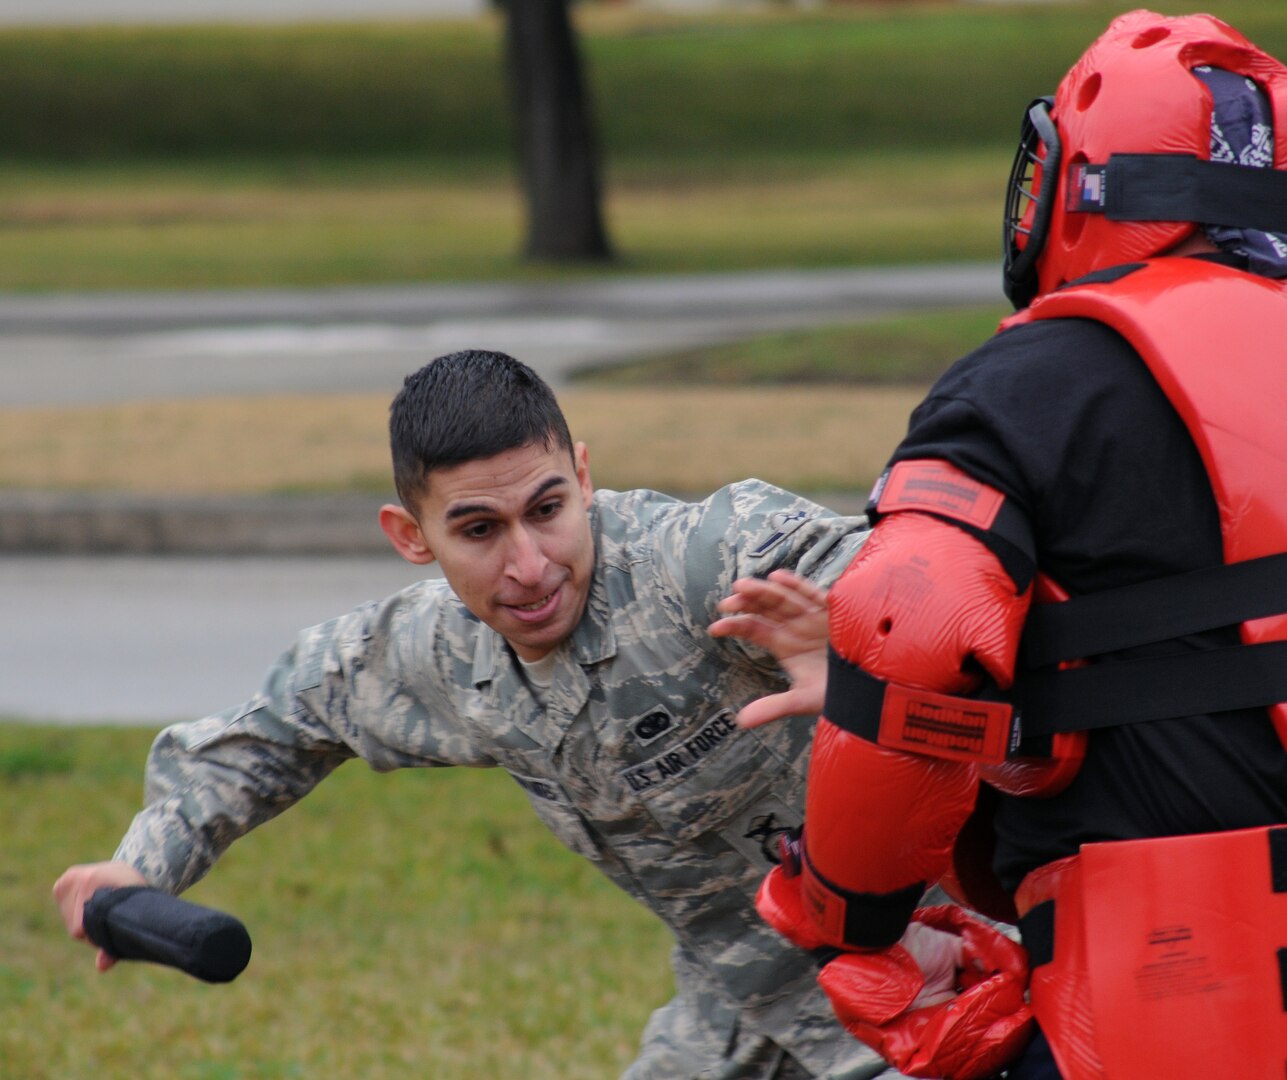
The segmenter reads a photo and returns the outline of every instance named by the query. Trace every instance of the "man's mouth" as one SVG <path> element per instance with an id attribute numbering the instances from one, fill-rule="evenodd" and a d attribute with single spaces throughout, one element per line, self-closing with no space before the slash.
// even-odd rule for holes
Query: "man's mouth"
<path id="1" fill-rule="evenodd" d="M 519 610 L 526 611 L 535 611 L 540 609 L 547 603 L 554 594 L 550 593 L 536 601 L 526 604 L 514 606 Z"/>
<path id="2" fill-rule="evenodd" d="M 561 586 L 546 594 L 530 602 L 519 604 L 509 604 L 505 605 L 517 618 L 527 621 L 538 621 L 549 616 L 556 607 L 561 591 Z"/>

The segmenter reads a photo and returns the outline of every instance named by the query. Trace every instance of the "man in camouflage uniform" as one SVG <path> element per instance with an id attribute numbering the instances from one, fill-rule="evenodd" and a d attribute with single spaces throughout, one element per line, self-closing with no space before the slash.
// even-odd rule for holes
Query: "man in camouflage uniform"
<path id="1" fill-rule="evenodd" d="M 734 580 L 788 567 L 825 586 L 849 563 L 866 533 L 863 518 L 844 518 L 757 480 L 735 484 L 691 505 L 648 491 L 592 493 L 585 445 L 573 443 L 551 392 L 528 368 L 503 354 L 467 352 L 440 358 L 407 379 L 391 410 L 390 432 L 400 504 L 381 508 L 381 524 L 399 553 L 414 563 L 439 562 L 446 580 L 428 580 L 305 632 L 271 669 L 259 693 L 238 709 L 161 732 L 148 761 L 145 803 L 111 862 L 72 867 L 57 882 L 54 892 L 72 936 L 83 937 L 83 901 L 101 886 L 149 884 L 177 894 L 201 878 L 232 841 L 288 807 L 346 760 L 359 757 L 378 770 L 445 765 L 498 766 L 512 774 L 554 835 L 664 920 L 674 933 L 675 998 L 652 1015 L 629 1080 L 828 1077 L 857 1080 L 886 1072 L 885 1063 L 843 1031 L 815 983 L 815 962 L 759 920 L 753 902 L 777 834 L 800 823 L 812 716 L 744 731 L 733 724 L 740 707 L 789 685 L 768 654 L 707 632 Z"/>

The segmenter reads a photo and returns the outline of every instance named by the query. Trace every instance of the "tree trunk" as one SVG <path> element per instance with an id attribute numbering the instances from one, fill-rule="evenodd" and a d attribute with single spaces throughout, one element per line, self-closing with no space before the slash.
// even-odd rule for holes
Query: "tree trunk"
<path id="1" fill-rule="evenodd" d="M 613 257 L 601 216 L 597 153 L 590 108 L 566 0 L 506 0 L 506 55 L 512 110 L 515 120 L 520 174 L 527 207 L 528 229 L 523 253 L 527 259 L 551 261 L 604 261 Z"/>

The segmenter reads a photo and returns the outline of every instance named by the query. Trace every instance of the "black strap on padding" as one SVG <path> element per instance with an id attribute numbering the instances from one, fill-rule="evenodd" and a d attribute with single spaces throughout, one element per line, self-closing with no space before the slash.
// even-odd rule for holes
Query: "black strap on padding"
<path id="1" fill-rule="evenodd" d="M 888 682 L 870 674 L 857 665 L 841 656 L 829 644 L 827 677 L 822 715 L 831 723 L 849 733 L 874 743 L 879 742 L 881 719 Z M 974 702 L 994 703 L 1005 699 L 998 693 L 994 684 L 988 682 L 982 690 L 968 696 L 944 694 L 938 696 L 958 699 L 964 708 Z"/>
<path id="2" fill-rule="evenodd" d="M 873 743 L 878 742 L 880 723 L 887 682 L 871 675 L 839 655 L 833 647 L 829 646 L 827 680 L 824 695 L 823 714 L 829 722 L 849 733 Z"/>
<path id="3" fill-rule="evenodd" d="M 1287 826 L 1269 828 L 1268 835 L 1272 893 L 1277 894 L 1287 893 Z M 1277 959 L 1283 1008 L 1287 1013 L 1287 947 L 1282 947 L 1277 950 Z"/>
<path id="4" fill-rule="evenodd" d="M 1018 923 L 1023 944 L 1029 955 L 1030 968 L 1035 968 L 1052 961 L 1054 956 L 1055 916 L 1055 902 L 1052 898 L 1036 905 L 1025 915 L 1021 916 Z"/>
<path id="5" fill-rule="evenodd" d="M 808 855 L 806 830 L 805 858 L 810 873 L 832 893 L 845 901 L 843 936 L 845 945 L 853 948 L 872 949 L 886 948 L 898 942 L 906 930 L 918 903 L 927 888 L 927 882 L 917 881 L 903 888 L 882 894 L 853 892 L 832 882 L 819 872 Z"/>
<path id="6" fill-rule="evenodd" d="M 1063 602 L 1032 605 L 1024 630 L 1023 655 L 1026 666 L 1037 667 L 1088 657 L 1287 612 L 1287 552 L 1259 558 L 1210 567 L 1071 598 Z"/>
<path id="7" fill-rule="evenodd" d="M 1202 160 L 1187 154 L 1113 154 L 1106 165 L 1084 166 L 1088 170 L 1104 171 L 1103 196 L 1099 201 L 1079 200 L 1074 209 L 1089 212 L 1103 212 L 1110 220 L 1190 222 L 1250 228 L 1273 232 L 1287 232 L 1287 173 L 1273 169 Z"/>
<path id="8" fill-rule="evenodd" d="M 1271 881 L 1272 891 L 1276 894 L 1287 893 L 1287 826 L 1280 826 L 1269 829 L 1269 834 Z"/>
<path id="9" fill-rule="evenodd" d="M 1021 713 L 1020 729 L 1023 737 L 1101 728 L 1287 702 L 1287 641 L 1273 642 L 1100 664 L 1060 671 L 1025 672 L 1015 686 L 1015 702 Z"/>
<path id="10" fill-rule="evenodd" d="M 1018 593 L 1026 590 L 1037 570 L 1035 546 L 1031 525 L 1027 515 L 1007 497 L 990 527 L 985 530 L 949 516 L 935 515 L 972 535 L 987 547 L 998 559 L 1014 583 Z"/>
<path id="11" fill-rule="evenodd" d="M 955 525 L 962 526 L 973 535 L 980 536 L 994 535 L 1005 541 L 1020 552 L 1035 564 L 1036 550 L 1031 524 L 1026 514 L 1008 496 L 1002 503 L 992 523 L 985 531 L 947 512 L 939 512 L 921 507 L 907 508 L 897 507 L 885 513 L 879 512 L 876 499 L 869 500 L 865 508 L 866 515 L 873 523 L 890 513 L 904 512 L 908 510 L 927 514 Z M 879 491 L 881 487 L 879 482 L 875 490 Z"/>

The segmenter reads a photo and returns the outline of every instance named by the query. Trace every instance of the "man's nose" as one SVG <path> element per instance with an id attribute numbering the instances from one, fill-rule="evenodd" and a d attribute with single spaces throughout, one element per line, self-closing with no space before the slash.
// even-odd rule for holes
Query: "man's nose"
<path id="1" fill-rule="evenodd" d="M 535 585 L 541 581 L 548 561 L 542 550 L 538 540 L 529 530 L 521 528 L 515 530 L 510 550 L 508 572 L 513 579 L 525 585 Z"/>

